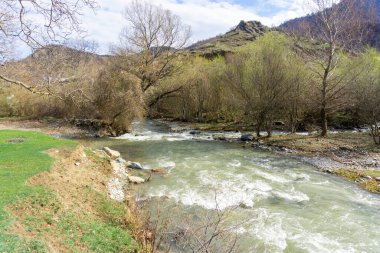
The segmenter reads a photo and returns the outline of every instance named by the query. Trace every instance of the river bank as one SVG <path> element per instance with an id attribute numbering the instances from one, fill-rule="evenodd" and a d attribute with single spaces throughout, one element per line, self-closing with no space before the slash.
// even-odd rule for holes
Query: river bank
<path id="1" fill-rule="evenodd" d="M 368 134 L 356 132 L 342 132 L 331 134 L 327 137 L 323 138 L 317 135 L 279 135 L 269 139 L 263 139 L 266 148 L 270 148 L 280 153 L 288 154 L 304 162 L 312 165 L 322 171 L 339 176 L 356 183 L 365 189 L 375 193 L 380 193 L 380 147 L 374 144 Z"/>

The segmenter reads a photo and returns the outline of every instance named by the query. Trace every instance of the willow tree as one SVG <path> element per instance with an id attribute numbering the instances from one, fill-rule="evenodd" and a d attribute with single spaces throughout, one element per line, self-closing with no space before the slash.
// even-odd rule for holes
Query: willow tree
<path id="1" fill-rule="evenodd" d="M 172 87 L 169 89 L 163 90 L 159 89 L 159 81 L 173 74 L 177 70 L 178 64 L 175 62 L 180 56 L 179 52 L 186 46 L 191 34 L 189 26 L 185 25 L 181 22 L 180 18 L 169 11 L 144 1 L 134 1 L 124 10 L 124 17 L 127 23 L 121 33 L 121 44 L 116 50 L 120 66 L 133 75 L 139 80 L 141 90 L 145 95 L 146 104 L 152 106 L 164 95 L 168 95 L 179 90 L 181 86 Z"/>
<path id="2" fill-rule="evenodd" d="M 366 52 L 355 60 L 357 65 L 358 64 L 362 65 L 363 73 L 356 78 L 354 83 L 351 88 L 352 92 L 352 96 L 355 108 L 361 121 L 369 125 L 371 130 L 370 134 L 373 139 L 375 144 L 380 145 L 380 127 L 379 123 L 380 117 L 380 54 L 374 49 L 366 50 Z"/>
<path id="3" fill-rule="evenodd" d="M 244 120 L 255 124 L 257 137 L 260 137 L 260 131 L 265 129 L 270 137 L 272 133 L 272 126 L 276 116 L 282 115 L 287 96 L 292 92 L 294 86 L 298 85 L 300 81 L 298 67 L 294 68 L 300 63 L 294 52 L 290 48 L 288 39 L 283 35 L 276 32 L 272 32 L 257 39 L 253 44 L 246 47 L 236 55 L 229 57 L 228 62 L 227 79 L 232 89 L 230 97 L 238 103 L 242 103 L 242 107 L 248 119 Z"/>

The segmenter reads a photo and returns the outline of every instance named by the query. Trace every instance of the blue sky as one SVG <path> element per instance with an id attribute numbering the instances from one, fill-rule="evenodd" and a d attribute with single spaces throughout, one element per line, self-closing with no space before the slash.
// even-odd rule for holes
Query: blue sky
<path id="1" fill-rule="evenodd" d="M 153 4 L 160 5 L 164 8 L 170 10 L 175 14 L 181 17 L 182 21 L 192 27 L 192 42 L 211 37 L 226 32 L 232 27 L 238 24 L 240 20 L 259 20 L 264 24 L 270 26 L 278 25 L 289 19 L 305 15 L 307 12 L 304 7 L 306 0 L 150 0 L 149 2 Z M 88 10 L 84 12 L 83 21 L 83 27 L 87 32 L 87 39 L 99 41 L 101 53 L 107 53 L 108 48 L 110 43 L 114 43 L 118 41 L 120 31 L 126 24 L 122 16 L 122 10 L 133 0 L 98 0 L 99 8 L 94 12 Z"/>

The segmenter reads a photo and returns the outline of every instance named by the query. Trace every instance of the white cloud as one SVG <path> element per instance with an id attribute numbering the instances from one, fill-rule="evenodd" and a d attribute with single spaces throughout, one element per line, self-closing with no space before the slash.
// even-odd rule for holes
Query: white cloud
<path id="1" fill-rule="evenodd" d="M 208 38 L 225 32 L 230 28 L 238 24 L 239 20 L 258 20 L 267 26 L 278 25 L 289 19 L 304 15 L 306 12 L 302 6 L 305 0 L 257 0 L 255 8 L 251 7 L 245 7 L 231 0 L 184 0 L 180 1 L 172 0 L 151 0 L 150 3 L 160 5 L 164 8 L 170 10 L 175 14 L 181 17 L 182 21 L 192 27 L 192 40 L 195 41 Z M 105 53 L 109 44 L 118 42 L 118 36 L 125 22 L 122 16 L 122 12 L 126 5 L 133 0 L 100 0 L 99 3 L 100 8 L 96 10 L 95 14 L 89 11 L 83 16 L 83 27 L 87 30 L 88 34 L 87 38 L 95 40 L 99 42 L 101 46 L 101 51 Z M 274 8 L 275 10 L 266 15 L 258 15 L 266 8 Z"/>

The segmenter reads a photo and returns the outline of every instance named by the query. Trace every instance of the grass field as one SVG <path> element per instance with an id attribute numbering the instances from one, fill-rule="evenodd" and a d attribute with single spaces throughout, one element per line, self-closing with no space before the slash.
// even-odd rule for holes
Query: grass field
<path id="1" fill-rule="evenodd" d="M 106 167 L 110 162 L 98 163 L 98 158 L 89 151 L 88 157 L 84 154 L 86 149 L 74 141 L 57 139 L 45 134 L 27 131 L 1 130 L 0 135 L 0 253 L 37 252 L 137 252 L 139 247 L 131 235 L 131 227 L 129 210 L 125 203 L 117 203 L 110 200 L 105 192 L 105 181 L 108 176 Z M 29 185 L 25 182 L 32 177 Z M 81 159 L 80 166 L 75 164 Z"/>
<path id="2" fill-rule="evenodd" d="M 12 221 L 10 215 L 5 211 L 5 207 L 9 204 L 34 193 L 38 190 L 25 184 L 26 180 L 31 177 L 50 168 L 53 162 L 52 158 L 42 152 L 51 148 L 66 146 L 76 146 L 75 142 L 56 139 L 50 136 L 39 133 L 26 131 L 2 130 L 0 133 L 0 252 L 14 252 L 27 250 L 30 247 L 17 236 L 8 234 L 6 231 Z"/>

